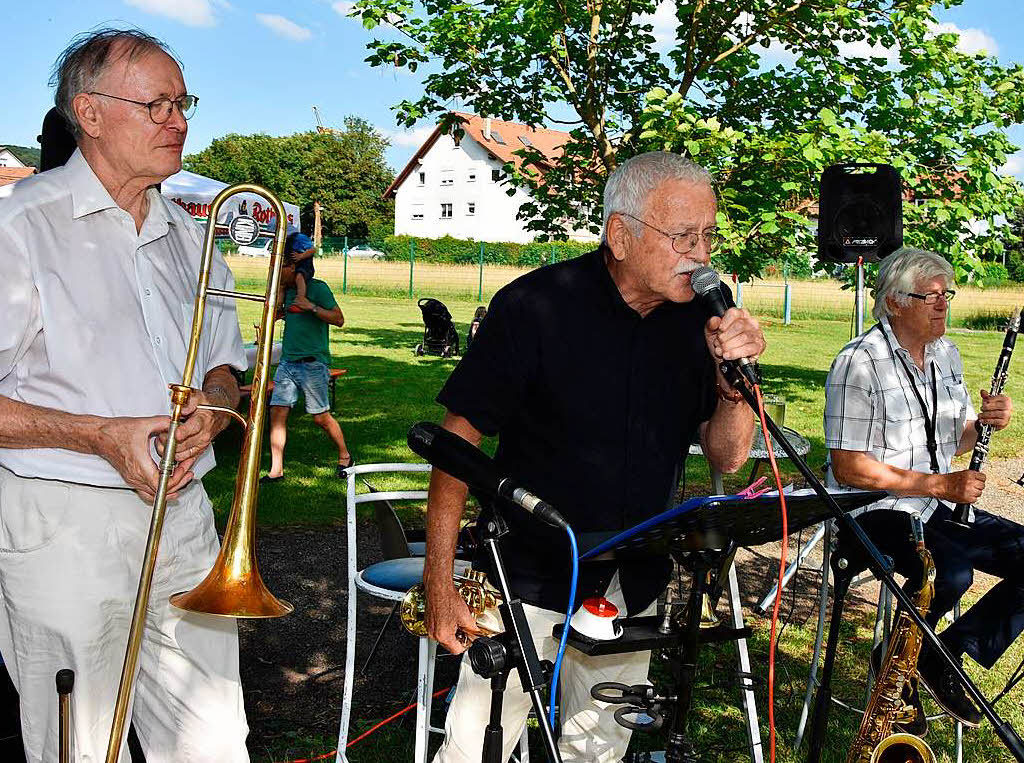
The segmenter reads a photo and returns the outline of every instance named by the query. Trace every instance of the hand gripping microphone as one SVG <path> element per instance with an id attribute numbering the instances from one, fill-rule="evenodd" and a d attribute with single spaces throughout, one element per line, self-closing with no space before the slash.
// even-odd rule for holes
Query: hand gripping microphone
<path id="1" fill-rule="evenodd" d="M 691 285 L 699 300 L 705 307 L 710 315 L 722 317 L 727 310 L 735 305 L 730 295 L 722 290 L 720 278 L 717 272 L 708 266 L 703 266 L 691 272 Z M 725 365 L 738 368 L 752 387 L 760 384 L 759 374 L 756 363 L 744 357 L 738 359 L 720 361 Z"/>
<path id="2" fill-rule="evenodd" d="M 510 478 L 500 476 L 493 460 L 480 450 L 459 436 L 432 422 L 420 422 L 409 430 L 407 440 L 409 447 L 435 467 L 466 483 L 470 488 L 490 497 L 502 496 L 550 525 L 563 530 L 569 527 L 565 519 L 550 505 L 516 483 Z"/>

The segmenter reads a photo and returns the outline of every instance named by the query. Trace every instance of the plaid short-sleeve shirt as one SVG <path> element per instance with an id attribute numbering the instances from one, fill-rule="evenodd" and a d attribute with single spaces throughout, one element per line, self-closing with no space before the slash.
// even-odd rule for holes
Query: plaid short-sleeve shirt
<path id="1" fill-rule="evenodd" d="M 826 403 L 824 415 L 825 444 L 827 448 L 866 452 L 881 462 L 898 468 L 928 473 L 931 469 L 925 414 L 912 385 L 916 387 L 927 408 L 929 418 L 935 413 L 938 473 L 949 473 L 966 420 L 977 418 L 963 381 L 963 366 L 957 347 L 944 336 L 926 345 L 924 370 L 917 367 L 907 350 L 900 345 L 887 319 L 883 320 L 844 347 L 834 361 L 826 381 Z M 938 504 L 934 498 L 890 496 L 861 510 L 893 509 L 920 513 L 925 522 Z M 829 466 L 826 480 L 829 487 L 840 487 Z M 936 381 L 937 413 L 933 411 L 932 366 Z M 896 357 L 902 355 L 906 368 Z"/>

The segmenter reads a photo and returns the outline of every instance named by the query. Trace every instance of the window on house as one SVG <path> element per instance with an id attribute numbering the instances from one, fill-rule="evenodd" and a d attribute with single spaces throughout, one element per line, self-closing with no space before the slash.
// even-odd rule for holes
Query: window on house
<path id="1" fill-rule="evenodd" d="M 414 220 L 424 220 L 424 204 L 412 204 L 411 219 Z"/>
<path id="2" fill-rule="evenodd" d="M 467 215 L 471 216 L 475 215 L 476 207 L 476 202 L 467 202 Z"/>
<path id="3" fill-rule="evenodd" d="M 502 176 L 501 170 L 497 169 L 492 169 L 491 176 L 492 182 L 498 182 L 501 180 Z"/>
<path id="4" fill-rule="evenodd" d="M 454 170 L 443 170 L 441 176 L 441 186 L 452 186 L 454 183 Z"/>
<path id="5" fill-rule="evenodd" d="M 525 136 L 519 136 L 519 140 L 522 142 L 524 146 L 529 147 L 533 147 L 533 145 L 529 138 Z"/>
<path id="6" fill-rule="evenodd" d="M 505 141 L 502 137 L 498 131 L 491 129 L 491 138 L 497 143 L 501 145 L 506 145 Z"/>
<path id="7" fill-rule="evenodd" d="M 418 174 L 418 184 L 421 186 L 425 185 L 426 175 L 425 171 L 419 171 Z"/>
<path id="8" fill-rule="evenodd" d="M 449 219 L 453 217 L 453 203 L 441 203 L 441 219 Z"/>
<path id="9" fill-rule="evenodd" d="M 472 170 L 468 172 L 467 178 L 467 182 L 475 182 L 476 180 L 477 174 L 475 170 Z"/>

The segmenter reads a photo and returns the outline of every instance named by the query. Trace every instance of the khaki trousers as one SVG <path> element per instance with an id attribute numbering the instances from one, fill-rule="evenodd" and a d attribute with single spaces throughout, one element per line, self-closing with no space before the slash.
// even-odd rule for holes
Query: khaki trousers
<path id="1" fill-rule="evenodd" d="M 49 480 L 24 479 L 0 467 L 0 651 L 19 693 L 25 753 L 30 762 L 57 760 L 58 730 L 54 675 L 59 668 L 76 672 L 71 702 L 74 761 L 104 760 L 152 510 L 133 491 L 86 486 Z M 214 761 L 231 763 L 249 760 L 244 743 L 248 732 L 239 677 L 237 628 L 233 619 L 187 613 L 170 606 L 168 596 L 189 589 L 205 577 L 219 550 L 210 503 L 200 483 L 193 483 L 168 505 L 140 653 L 132 719 L 149 763 Z M 121 760 L 129 759 L 124 745 Z"/>
<path id="2" fill-rule="evenodd" d="M 562 731 L 558 746 L 563 762 L 575 761 L 591 763 L 618 763 L 626 752 L 632 732 L 614 721 L 615 706 L 591 699 L 590 689 L 594 684 L 605 681 L 619 682 L 629 685 L 647 683 L 650 651 L 595 657 L 587 656 L 567 646 L 563 659 L 560 683 Z M 432 763 L 480 763 L 484 731 L 489 721 L 490 682 L 476 675 L 464 656 L 455 693 L 447 714 L 445 740 Z M 518 743 L 532 705 L 529 695 L 523 692 L 517 671 L 512 670 L 504 693 L 502 711 L 503 745 L 502 760 L 508 760 Z M 539 658 L 554 661 L 558 644 L 551 634 L 553 626 L 563 622 L 565 614 L 523 605 Z M 625 607 L 616 573 L 604 595 L 625 613 Z M 653 604 L 643 614 L 653 614 L 657 606 Z"/>

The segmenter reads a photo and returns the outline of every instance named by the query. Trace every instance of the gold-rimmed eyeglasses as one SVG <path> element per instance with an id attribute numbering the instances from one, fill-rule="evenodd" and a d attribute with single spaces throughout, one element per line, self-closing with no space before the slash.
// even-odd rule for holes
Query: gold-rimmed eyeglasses
<path id="1" fill-rule="evenodd" d="M 619 214 L 632 219 L 671 239 L 671 245 L 674 251 L 684 255 L 689 253 L 695 249 L 699 241 L 702 237 L 709 253 L 716 251 L 724 241 L 724 236 L 716 230 L 707 230 L 701 233 L 689 232 L 672 234 L 657 227 L 629 213 L 621 212 Z"/>
<path id="2" fill-rule="evenodd" d="M 96 91 L 90 91 L 89 95 L 98 95 L 134 104 L 148 108 L 150 118 L 156 124 L 165 124 L 171 116 L 173 108 L 177 107 L 183 118 L 188 121 L 194 114 L 199 101 L 198 96 L 186 94 L 174 99 L 163 97 L 148 102 L 144 102 Z"/>
<path id="3" fill-rule="evenodd" d="M 947 289 L 942 292 L 931 292 L 924 294 L 902 292 L 907 296 L 924 301 L 925 304 L 930 306 L 935 304 L 941 297 L 947 303 L 951 302 L 955 296 L 956 290 Z"/>

